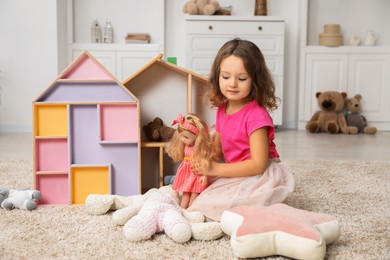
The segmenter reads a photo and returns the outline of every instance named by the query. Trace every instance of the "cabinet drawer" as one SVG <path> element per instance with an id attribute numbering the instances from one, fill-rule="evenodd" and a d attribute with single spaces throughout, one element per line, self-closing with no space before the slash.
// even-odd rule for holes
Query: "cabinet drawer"
<path id="1" fill-rule="evenodd" d="M 216 54 L 222 45 L 235 37 L 239 37 L 243 39 L 249 40 L 256 44 L 261 50 L 264 55 L 283 55 L 284 51 L 284 36 L 271 36 L 255 37 L 251 35 L 234 35 L 218 36 L 196 35 L 192 35 L 187 37 L 187 51 L 190 51 L 194 54 L 209 53 Z"/>
<path id="2" fill-rule="evenodd" d="M 243 35 L 247 34 L 256 35 L 284 35 L 284 22 L 275 22 L 253 21 L 241 21 L 243 22 L 237 21 L 187 21 L 187 27 L 186 29 L 188 34 L 207 34 L 211 35 L 222 34 L 238 34 Z"/>

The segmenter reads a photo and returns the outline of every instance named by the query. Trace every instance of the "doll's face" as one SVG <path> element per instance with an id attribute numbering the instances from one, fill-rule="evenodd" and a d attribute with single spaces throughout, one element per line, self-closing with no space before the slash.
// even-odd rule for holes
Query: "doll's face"
<path id="1" fill-rule="evenodd" d="M 196 138 L 196 135 L 189 131 L 182 131 L 178 134 L 180 134 L 181 140 L 185 145 L 193 146 L 195 142 Z"/>

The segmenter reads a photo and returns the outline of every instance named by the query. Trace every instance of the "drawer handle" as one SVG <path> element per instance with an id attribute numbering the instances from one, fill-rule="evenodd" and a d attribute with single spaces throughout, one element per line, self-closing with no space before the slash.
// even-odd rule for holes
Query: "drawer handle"
<path id="1" fill-rule="evenodd" d="M 262 26 L 258 26 L 258 30 L 261 31 L 262 31 L 263 27 L 262 29 Z"/>
<path id="2" fill-rule="evenodd" d="M 209 30 L 213 30 L 213 28 L 210 24 L 208 28 Z"/>

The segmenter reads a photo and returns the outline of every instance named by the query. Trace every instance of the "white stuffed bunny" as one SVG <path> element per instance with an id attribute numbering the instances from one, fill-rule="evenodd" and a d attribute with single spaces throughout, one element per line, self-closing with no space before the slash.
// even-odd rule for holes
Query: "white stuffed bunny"
<path id="1" fill-rule="evenodd" d="M 124 225 L 124 234 L 129 241 L 135 242 L 143 240 L 150 239 L 155 233 L 164 232 L 174 241 L 178 243 L 184 243 L 193 238 L 197 240 L 213 240 L 222 237 L 223 233 L 218 222 L 204 222 L 204 216 L 199 212 L 189 212 L 183 209 L 178 205 L 179 199 L 178 193 L 169 186 L 164 186 L 159 189 L 152 189 L 143 195 L 136 195 L 125 197 L 114 195 L 104 195 L 92 194 L 87 197 L 85 204 L 87 212 L 93 215 L 99 215 L 104 214 L 111 210 L 115 210 L 113 217 L 114 222 L 118 225 Z"/>

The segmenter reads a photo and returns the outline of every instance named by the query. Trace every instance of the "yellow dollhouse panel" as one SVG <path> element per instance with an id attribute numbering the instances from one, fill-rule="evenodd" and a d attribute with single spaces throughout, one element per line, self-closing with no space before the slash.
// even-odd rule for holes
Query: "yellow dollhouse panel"
<path id="1" fill-rule="evenodd" d="M 111 194 L 111 179 L 110 166 L 89 166 L 72 166 L 70 174 L 70 204 L 84 204 L 86 199 L 89 194 Z"/>
<path id="2" fill-rule="evenodd" d="M 36 136 L 68 136 L 68 119 L 67 104 L 35 104 L 34 108 L 35 112 L 35 121 L 36 129 L 35 127 Z"/>

